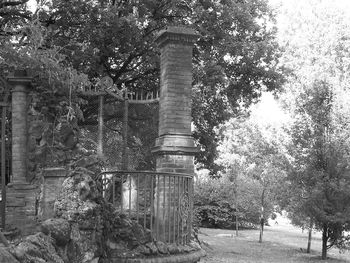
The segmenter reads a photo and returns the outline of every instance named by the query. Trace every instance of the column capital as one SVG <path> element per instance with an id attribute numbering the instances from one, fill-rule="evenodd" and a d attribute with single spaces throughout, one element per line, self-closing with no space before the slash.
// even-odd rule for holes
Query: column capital
<path id="1" fill-rule="evenodd" d="M 199 38 L 199 34 L 194 30 L 190 28 L 181 27 L 173 26 L 169 26 L 165 29 L 160 31 L 155 41 L 157 43 L 159 48 L 163 47 L 165 45 L 170 43 L 188 45 L 192 46 L 197 40 Z"/>
<path id="2" fill-rule="evenodd" d="M 15 70 L 12 74 L 7 77 L 7 79 L 8 83 L 14 87 L 13 90 L 13 92 L 25 92 L 27 87 L 29 87 L 31 84 L 33 80 L 33 78 L 29 75 L 27 70 Z"/>

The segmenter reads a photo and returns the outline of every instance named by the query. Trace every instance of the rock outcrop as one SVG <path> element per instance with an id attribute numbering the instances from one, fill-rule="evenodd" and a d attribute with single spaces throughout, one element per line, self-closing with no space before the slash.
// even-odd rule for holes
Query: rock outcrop
<path id="1" fill-rule="evenodd" d="M 96 184 L 92 179 L 88 170 L 81 168 L 72 172 L 64 182 L 54 205 L 55 217 L 48 219 L 41 224 L 41 232 L 27 237 L 16 245 L 11 245 L 0 250 L 0 262 L 19 263 L 39 263 L 43 262 L 54 263 L 97 263 L 103 255 L 102 245 L 103 241 L 102 235 L 103 225 L 101 214 L 103 201 L 99 194 Z"/>
<path id="2" fill-rule="evenodd" d="M 83 168 L 76 168 L 63 183 L 54 205 L 54 218 L 48 219 L 41 224 L 41 232 L 27 237 L 21 242 L 15 246 L 10 246 L 3 249 L 0 246 L 0 262 L 19 263 L 43 262 L 56 263 L 95 263 L 108 262 L 109 258 L 117 262 L 124 262 L 128 259 L 137 259 L 177 256 L 194 253 L 201 250 L 197 243 L 191 243 L 190 245 L 182 246 L 160 242 L 153 239 L 150 231 L 125 215 L 115 210 L 112 205 L 106 202 L 102 197 L 97 184 L 92 178 L 93 173 Z"/>
<path id="3" fill-rule="evenodd" d="M 0 246 L 0 262 L 13 263 L 19 263 L 19 261 L 9 252 L 9 248 L 2 246 Z"/>
<path id="4" fill-rule="evenodd" d="M 50 224 L 48 221 L 45 225 L 47 230 L 55 240 L 63 258 L 68 260 L 68 262 L 77 262 L 82 263 L 93 262 L 97 262 L 98 258 L 103 255 L 102 244 L 103 240 L 102 237 L 103 223 L 101 215 L 102 211 L 102 199 L 97 188 L 95 181 L 93 181 L 88 170 L 82 169 L 77 169 L 65 180 L 63 184 L 54 206 L 55 215 L 60 221 L 56 220 L 56 224 Z"/>
<path id="5" fill-rule="evenodd" d="M 22 263 L 30 263 L 34 262 L 39 263 L 49 262 L 60 263 L 64 263 L 64 261 L 57 252 L 55 248 L 54 244 L 51 238 L 40 232 L 34 235 L 27 236 L 24 241 L 20 242 L 17 246 L 10 250 L 17 260 Z"/>

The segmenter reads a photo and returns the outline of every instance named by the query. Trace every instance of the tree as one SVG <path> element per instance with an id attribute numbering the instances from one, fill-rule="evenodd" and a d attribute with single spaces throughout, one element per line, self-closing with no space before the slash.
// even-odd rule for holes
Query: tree
<path id="1" fill-rule="evenodd" d="M 231 171 L 218 178 L 207 178 L 209 176 L 201 177 L 194 183 L 194 203 L 196 218 L 199 220 L 200 226 L 209 227 L 226 228 L 233 229 L 237 227 L 240 229 L 243 228 L 254 228 L 259 225 L 260 211 L 260 201 L 261 185 L 255 179 L 243 176 L 237 176 L 234 180 Z M 269 198 L 266 204 L 265 216 L 271 212 L 272 208 Z M 235 184 L 239 185 L 238 193 L 235 192 Z M 237 171 L 233 171 L 235 174 Z"/>
<path id="2" fill-rule="evenodd" d="M 248 181 L 253 181 L 258 186 L 255 190 L 258 196 L 245 196 L 244 199 L 254 198 L 259 207 L 256 207 L 257 220 L 260 226 L 260 233 L 259 242 L 262 242 L 264 224 L 272 212 L 273 208 L 276 203 L 277 191 L 285 176 L 282 166 L 286 159 L 283 153 L 283 146 L 279 138 L 280 132 L 277 132 L 278 127 L 274 127 L 261 125 L 251 116 L 250 118 L 238 120 L 233 119 L 222 128 L 223 138 L 219 148 L 220 152 L 220 157 L 217 161 L 229 170 L 234 170 L 242 178 L 238 185 L 245 188 Z"/>
<path id="3" fill-rule="evenodd" d="M 99 80 L 106 75 L 113 79 L 114 85 L 111 90 L 116 91 L 125 86 L 131 91 L 144 90 L 153 90 L 158 86 L 159 72 L 158 51 L 154 42 L 157 32 L 168 25 L 181 25 L 193 27 L 201 36 L 195 47 L 194 53 L 193 120 L 196 128 L 194 135 L 202 149 L 196 160 L 214 174 L 221 168 L 214 163 L 217 153 L 216 148 L 219 138 L 214 129 L 226 120 L 232 112 L 236 113 L 258 99 L 262 90 L 277 90 L 282 80 L 278 63 L 279 49 L 275 40 L 274 17 L 266 2 L 262 0 L 251 0 L 243 2 L 238 0 L 220 1 L 171 1 L 167 0 L 127 1 L 83 1 L 79 0 L 69 1 L 55 0 L 50 2 L 40 1 L 37 11 L 33 14 L 20 7 L 26 15 L 6 16 L 7 23 L 1 25 L 2 30 L 11 28 L 11 36 L 2 36 L 0 60 L 2 67 L 9 71 L 16 67 L 31 67 L 35 73 L 40 72 L 40 79 L 37 91 L 50 96 L 40 96 L 36 109 L 39 113 L 50 111 L 53 120 L 58 113 L 51 98 L 60 97 L 59 101 L 64 100 L 66 105 L 62 115 L 69 113 L 75 116 L 79 126 L 96 124 L 96 113 L 97 99 L 82 95 L 81 88 L 98 87 Z M 105 118 L 112 130 L 118 130 L 122 111 L 117 107 L 109 107 L 113 109 Z M 145 141 L 135 129 L 129 129 L 134 131 L 148 154 L 149 143 L 155 136 L 154 131 Z M 134 110 L 134 118 L 136 122 L 140 120 L 142 113 L 149 112 L 153 116 L 153 108 L 139 108 Z M 148 116 L 143 123 L 146 128 L 154 124 L 154 119 Z M 105 98 L 106 107 L 112 106 L 116 101 L 112 98 Z M 131 146 L 137 144 L 130 135 Z M 145 153 L 144 161 L 150 160 Z M 51 90 L 50 95 L 45 90 Z M 131 121 L 130 126 L 136 126 Z M 13 41 L 14 36 L 18 41 Z"/>
<path id="4" fill-rule="evenodd" d="M 151 90 L 158 85 L 159 72 L 158 53 L 154 40 L 158 31 L 168 25 L 183 25 L 193 27 L 201 36 L 195 47 L 194 58 L 193 120 L 196 128 L 194 135 L 202 149 L 196 160 L 215 174 L 219 167 L 214 162 L 218 137 L 214 130 L 228 118 L 230 106 L 236 113 L 242 105 L 247 105 L 257 100 L 262 89 L 275 90 L 279 87 L 281 80 L 280 70 L 277 63 L 279 54 L 278 46 L 274 40 L 275 29 L 268 26 L 273 23 L 273 15 L 265 1 L 260 0 L 240 1 L 170 1 L 166 0 L 158 1 L 151 0 L 143 1 L 55 1 L 40 13 L 40 20 L 48 26 L 50 32 L 44 45 L 61 47 L 60 53 L 64 54 L 74 69 L 88 75 L 91 82 L 106 75 L 111 77 L 115 84 L 115 89 L 120 89 L 123 84 L 130 90 Z M 84 122 L 93 121 L 88 114 L 91 103 L 84 106 Z"/>
<path id="5" fill-rule="evenodd" d="M 348 120 L 344 123 L 339 121 L 339 116 L 344 121 L 344 111 L 337 111 L 340 109 L 334 105 L 340 103 L 337 99 L 338 96 L 329 84 L 323 81 L 316 81 L 313 86 L 305 91 L 305 96 L 300 99 L 301 104 L 298 112 L 299 116 L 296 120 L 293 126 L 292 132 L 294 151 L 294 171 L 290 174 L 289 179 L 294 190 L 298 189 L 299 197 L 295 197 L 293 202 L 298 211 L 308 217 L 313 219 L 316 227 L 322 231 L 322 258 L 326 260 L 327 254 L 327 249 L 333 246 L 337 246 L 341 248 L 345 246 L 348 238 L 344 236 L 344 231 L 349 230 L 350 197 L 348 189 L 350 183 L 348 163 L 348 154 L 350 145 L 348 139 L 349 135 L 348 130 Z"/>
<path id="6" fill-rule="evenodd" d="M 322 257 L 326 258 L 327 248 L 338 243 L 341 247 L 346 239 L 340 233 L 348 227 L 345 219 L 348 209 L 341 204 L 347 200 L 347 195 L 339 185 L 347 185 L 347 172 L 346 163 L 348 143 L 344 138 L 348 136 L 346 128 L 349 114 L 348 106 L 343 102 L 348 96 L 348 88 L 349 45 L 347 39 L 347 26 L 350 18 L 349 14 L 345 12 L 344 3 L 323 0 L 306 2 L 296 1 L 283 2 L 280 11 L 280 21 L 289 21 L 289 23 L 281 23 L 279 38 L 285 51 L 281 59 L 282 63 L 290 68 L 293 72 L 288 78 L 284 88 L 285 94 L 284 101 L 292 113 L 295 120 L 290 133 L 293 139 L 289 150 L 292 165 L 288 171 L 290 181 L 287 186 L 289 194 L 289 204 L 287 208 L 295 219 L 304 219 L 298 221 L 302 224 L 310 219 L 315 221 L 315 227 L 323 232 L 323 250 Z"/>
<path id="7" fill-rule="evenodd" d="M 20 31 L 16 31 L 15 27 L 14 25 L 28 21 L 31 17 L 31 13 L 26 9 L 24 4 L 28 2 L 30 0 L 15 0 L 13 1 L 2 1 L 0 4 L 0 36 L 2 37 L 6 37 L 16 35 L 21 33 Z"/>

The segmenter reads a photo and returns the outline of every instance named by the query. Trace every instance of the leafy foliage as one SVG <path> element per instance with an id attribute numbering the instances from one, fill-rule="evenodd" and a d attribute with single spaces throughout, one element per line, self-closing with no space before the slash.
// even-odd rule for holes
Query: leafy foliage
<path id="1" fill-rule="evenodd" d="M 284 5 L 284 15 L 294 22 L 284 26 L 281 33 L 287 36 L 282 40 L 285 44 L 285 51 L 282 60 L 291 67 L 294 71 L 285 87 L 287 96 L 283 99 L 293 114 L 294 122 L 290 132 L 292 139 L 289 151 L 292 166 L 288 173 L 288 184 L 285 188 L 288 195 L 287 207 L 295 218 L 310 218 L 316 223 L 315 227 L 323 232 L 323 258 L 326 257 L 327 248 L 336 245 L 342 247 L 346 238 L 343 234 L 348 228 L 349 208 L 349 193 L 344 188 L 349 189 L 349 176 L 348 161 L 349 143 L 348 139 L 349 107 L 343 102 L 349 98 L 348 83 L 348 58 L 349 46 L 346 27 L 350 18 L 348 14 L 344 12 L 344 7 L 330 1 L 325 0 L 303 3 L 294 1 L 296 5 L 293 11 Z M 312 14 L 306 10 L 313 10 Z"/>
<path id="2" fill-rule="evenodd" d="M 195 214 L 200 226 L 223 228 L 235 228 L 235 216 L 238 216 L 239 228 L 255 227 L 259 223 L 260 209 L 260 199 L 261 185 L 255 180 L 250 180 L 246 178 L 238 178 L 238 181 L 231 181 L 229 175 L 225 175 L 220 178 L 212 179 L 206 179 L 202 178 L 195 182 L 194 194 Z M 267 202 L 266 207 L 266 215 L 270 214 L 273 209 L 272 204 Z M 235 182 L 240 186 L 236 196 Z"/>
<path id="3" fill-rule="evenodd" d="M 194 135 L 202 149 L 196 160 L 215 174 L 220 168 L 214 161 L 217 154 L 216 148 L 219 138 L 214 129 L 226 120 L 232 111 L 236 113 L 258 99 L 262 90 L 277 90 L 281 81 L 281 70 L 278 64 L 279 50 L 275 40 L 274 17 L 265 0 L 236 1 L 170 1 L 166 0 L 128 1 L 83 1 L 79 0 L 69 1 L 55 0 L 40 2 L 37 11 L 31 15 L 22 4 L 8 10 L 18 13 L 16 16 L 2 16 L 5 22 L 1 27 L 2 31 L 9 30 L 11 34 L 2 35 L 0 60 L 2 67 L 9 72 L 15 67 L 30 68 L 38 78 L 36 90 L 37 96 L 35 109 L 40 113 L 48 116 L 50 122 L 56 122 L 63 116 L 81 126 L 96 124 L 96 111 L 97 99 L 83 95 L 80 91 L 89 88 L 99 88 L 98 83 L 103 76 L 112 77 L 114 85 L 109 89 L 115 92 L 119 91 L 125 86 L 132 92 L 139 90 L 154 90 L 159 84 L 159 73 L 158 50 L 154 41 L 159 30 L 169 25 L 181 25 L 193 27 L 201 36 L 194 49 L 193 121 L 196 128 Z M 156 136 L 155 132 L 149 131 L 149 135 L 145 138 L 141 131 L 146 127 L 156 127 L 154 119 L 146 117 L 143 122 L 139 120 L 145 117 L 144 112 L 154 113 L 153 108 L 137 107 L 131 117 L 130 128 L 136 133 L 129 136 L 130 148 L 141 140 L 143 155 L 139 168 L 151 168 L 152 161 L 148 155 L 150 143 Z M 105 99 L 106 107 L 114 108 L 105 118 L 112 130 L 120 131 L 121 109 L 113 98 L 109 97 Z"/>
<path id="4" fill-rule="evenodd" d="M 94 86 L 95 80 L 107 75 L 113 79 L 115 91 L 125 85 L 130 90 L 151 90 L 158 86 L 159 76 L 158 52 L 154 40 L 158 31 L 168 25 L 189 25 L 198 31 L 202 36 L 195 47 L 194 62 L 193 118 L 196 129 L 194 135 L 202 149 L 197 160 L 214 173 L 220 168 L 214 162 L 218 138 L 213 129 L 228 118 L 229 106 L 237 113 L 241 105 L 248 105 L 259 97 L 262 89 L 274 90 L 278 88 L 281 79 L 280 70 L 277 64 L 278 56 L 278 48 L 274 38 L 275 30 L 267 26 L 273 22 L 273 15 L 264 1 L 258 0 L 244 2 L 236 1 L 156 1 L 152 0 L 144 1 L 56 1 L 49 4 L 39 12 L 40 20 L 48 26 L 49 32 L 42 48 L 58 47 L 74 69 L 88 76 Z M 89 115 L 92 103 L 81 105 L 86 122 L 93 120 Z M 138 119 L 143 110 L 135 111 Z M 149 118 L 144 127 L 153 122 Z"/>
<path id="5" fill-rule="evenodd" d="M 280 186 L 283 182 L 285 178 L 285 166 L 289 163 L 285 154 L 285 146 L 283 142 L 284 133 L 279 126 L 270 125 L 257 119 L 253 113 L 249 118 L 233 119 L 228 122 L 221 128 L 222 138 L 219 148 L 220 156 L 216 162 L 226 167 L 226 174 L 235 184 L 236 191 L 239 198 L 244 198 L 244 203 L 249 203 L 250 209 L 244 208 L 244 214 L 254 209 L 255 220 L 251 222 L 259 222 L 259 218 L 261 209 L 264 211 L 263 215 L 266 220 L 269 217 L 280 196 Z"/>
<path id="6" fill-rule="evenodd" d="M 303 117 L 297 120 L 293 129 L 293 144 L 295 147 L 294 159 L 294 172 L 290 174 L 289 179 L 294 187 L 299 189 L 300 197 L 294 198 L 299 212 L 315 220 L 316 227 L 325 232 L 325 237 L 329 243 L 329 247 L 342 243 L 343 237 L 343 231 L 349 229 L 349 215 L 350 209 L 349 205 L 350 197 L 348 191 L 350 184 L 349 178 L 348 159 L 349 146 L 348 137 L 348 129 L 341 123 L 334 122 L 333 116 L 340 113 L 334 112 L 333 105 L 335 102 L 329 84 L 322 82 L 316 82 L 311 90 L 308 90 L 308 98 L 303 109 Z M 302 119 L 309 119 L 306 123 Z"/>
<path id="7" fill-rule="evenodd" d="M 235 210 L 227 204 L 217 204 L 207 205 L 196 207 L 194 212 L 197 219 L 201 227 L 213 228 L 228 229 L 233 229 L 235 226 Z"/>

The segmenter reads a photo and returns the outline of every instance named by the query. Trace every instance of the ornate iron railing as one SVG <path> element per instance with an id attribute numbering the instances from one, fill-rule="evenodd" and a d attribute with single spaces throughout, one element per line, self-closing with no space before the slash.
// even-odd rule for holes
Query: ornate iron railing
<path id="1" fill-rule="evenodd" d="M 8 109 L 10 105 L 9 103 L 10 89 L 5 80 L 0 75 L 0 122 L 1 126 L 0 135 L 0 143 L 1 147 L 0 154 L 0 169 L 1 191 L 0 214 L 1 224 L 1 228 L 5 229 L 6 197 L 6 185 L 10 179 L 10 168 L 11 164 L 10 155 L 9 156 L 11 146 L 10 141 L 9 135 L 7 131 L 8 121 Z"/>
<path id="2" fill-rule="evenodd" d="M 187 174 L 171 173 L 147 171 L 107 171 L 101 173 L 100 177 L 103 187 L 103 195 L 105 199 L 112 203 L 119 212 L 127 215 L 136 221 L 145 228 L 150 230 L 151 234 L 154 239 L 168 243 L 186 244 L 190 241 L 192 228 L 193 192 L 193 182 L 192 176 Z"/>

